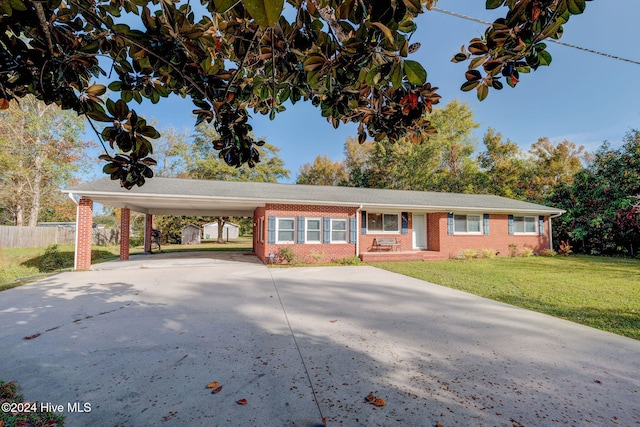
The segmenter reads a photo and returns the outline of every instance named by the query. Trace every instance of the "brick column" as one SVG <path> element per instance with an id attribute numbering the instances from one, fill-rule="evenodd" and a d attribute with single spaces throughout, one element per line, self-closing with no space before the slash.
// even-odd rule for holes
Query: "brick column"
<path id="1" fill-rule="evenodd" d="M 92 227 L 93 203 L 91 199 L 80 198 L 77 208 L 76 225 L 76 242 L 75 249 L 74 270 L 89 270 L 91 266 Z"/>
<path id="2" fill-rule="evenodd" d="M 145 217 L 144 243 L 144 250 L 145 254 L 150 254 L 152 251 L 152 239 L 153 219 L 153 215 L 149 214 L 146 214 Z"/>
<path id="3" fill-rule="evenodd" d="M 130 236 L 130 209 L 126 208 L 121 208 L 121 224 L 120 247 L 120 260 L 129 260 Z"/>

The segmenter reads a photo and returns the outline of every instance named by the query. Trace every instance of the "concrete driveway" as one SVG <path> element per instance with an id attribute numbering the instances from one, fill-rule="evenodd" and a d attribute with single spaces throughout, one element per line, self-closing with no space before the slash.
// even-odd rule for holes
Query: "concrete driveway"
<path id="1" fill-rule="evenodd" d="M 328 426 L 453 426 L 640 425 L 640 342 L 370 267 L 269 269 L 248 255 L 218 256 L 197 254 L 100 264 L 98 271 L 65 273 L 0 293 L 0 379 L 18 380 L 27 399 L 63 407 L 67 426 L 319 426 L 325 416 Z M 379 408 L 364 401 L 369 392 L 387 402 Z M 215 380 L 223 389 L 214 395 L 205 386 Z M 246 406 L 235 403 L 246 398 Z"/>

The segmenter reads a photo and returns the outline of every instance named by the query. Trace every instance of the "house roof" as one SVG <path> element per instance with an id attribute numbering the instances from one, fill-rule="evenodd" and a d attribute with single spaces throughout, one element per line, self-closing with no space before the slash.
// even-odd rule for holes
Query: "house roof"
<path id="1" fill-rule="evenodd" d="M 117 181 L 104 178 L 63 190 L 65 193 L 91 199 L 98 203 L 121 208 L 125 207 L 137 212 L 150 214 L 191 215 L 252 216 L 255 207 L 263 207 L 268 203 L 344 206 L 361 207 L 365 210 L 396 211 L 511 213 L 550 215 L 563 214 L 563 210 L 532 203 L 491 195 L 446 193 L 381 189 L 247 182 L 219 181 L 155 177 L 146 182 L 144 186 L 127 190 L 119 186 Z"/>

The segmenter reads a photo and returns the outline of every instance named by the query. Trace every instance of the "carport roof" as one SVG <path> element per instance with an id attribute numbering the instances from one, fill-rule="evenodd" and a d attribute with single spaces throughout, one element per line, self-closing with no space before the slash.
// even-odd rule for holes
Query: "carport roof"
<path id="1" fill-rule="evenodd" d="M 155 177 L 146 182 L 144 186 L 127 190 L 119 186 L 118 182 L 105 178 L 63 190 L 63 192 L 89 199 L 110 206 L 130 209 L 137 212 L 152 214 L 183 215 L 207 215 L 252 216 L 255 207 L 263 207 L 268 203 L 362 207 L 364 210 L 371 209 L 401 211 L 459 212 L 512 213 L 551 215 L 562 214 L 563 210 L 532 203 L 491 195 L 465 194 L 344 187 L 283 184 L 255 182 L 237 182 Z"/>

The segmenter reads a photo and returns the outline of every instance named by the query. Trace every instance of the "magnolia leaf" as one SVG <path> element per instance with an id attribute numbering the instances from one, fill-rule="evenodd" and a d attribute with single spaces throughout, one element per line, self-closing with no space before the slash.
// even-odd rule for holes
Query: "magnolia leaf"
<path id="1" fill-rule="evenodd" d="M 101 84 L 93 84 L 93 85 L 89 87 L 86 89 L 86 93 L 89 95 L 95 96 L 99 96 L 103 95 L 106 91 L 106 86 Z"/>
<path id="2" fill-rule="evenodd" d="M 480 81 L 478 80 L 474 80 L 472 81 L 468 81 L 464 83 L 461 87 L 461 90 L 464 91 L 469 91 L 477 87 L 480 83 Z"/>
<path id="3" fill-rule="evenodd" d="M 248 403 L 247 399 L 243 398 L 244 399 L 239 399 L 236 403 L 239 405 L 247 405 Z"/>
<path id="4" fill-rule="evenodd" d="M 255 22 L 264 27 L 273 27 L 278 20 L 283 9 L 284 4 L 284 0 L 244 0 L 243 3 L 247 11 L 255 21 Z"/>
<path id="5" fill-rule="evenodd" d="M 567 0 L 567 4 L 569 12 L 574 15 L 581 14 L 583 13 L 586 7 L 586 0 Z"/>
<path id="6" fill-rule="evenodd" d="M 539 65 L 546 66 L 547 66 L 552 62 L 552 58 L 549 52 L 545 50 L 542 51 L 538 53 L 538 57 Z"/>
<path id="7" fill-rule="evenodd" d="M 108 163 L 110 164 L 106 164 L 103 168 L 103 172 L 106 174 L 111 174 L 116 172 L 120 170 L 121 168 L 120 166 L 113 163 Z"/>
<path id="8" fill-rule="evenodd" d="M 217 394 L 222 390 L 223 386 L 221 385 L 220 385 L 216 387 L 212 390 L 212 394 Z"/>
<path id="9" fill-rule="evenodd" d="M 394 41 L 392 33 L 390 29 L 381 23 L 379 22 L 371 22 L 371 24 L 375 26 L 382 31 L 385 36 L 389 42 L 393 45 Z"/>
<path id="10" fill-rule="evenodd" d="M 223 13 L 227 11 L 236 3 L 237 3 L 237 0 L 213 0 L 214 7 L 215 11 L 219 13 Z"/>
<path id="11" fill-rule="evenodd" d="M 8 100 L 4 98 L 0 98 L 0 110 L 8 109 L 10 105 Z"/>
<path id="12" fill-rule="evenodd" d="M 479 101 L 483 101 L 488 95 L 489 89 L 487 85 L 486 84 L 482 84 L 477 87 L 477 97 Z"/>
<path id="13" fill-rule="evenodd" d="M 404 71 L 408 81 L 412 84 L 419 85 L 423 85 L 426 81 L 427 73 L 420 63 L 416 61 L 410 60 L 404 60 Z"/>

